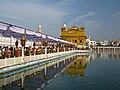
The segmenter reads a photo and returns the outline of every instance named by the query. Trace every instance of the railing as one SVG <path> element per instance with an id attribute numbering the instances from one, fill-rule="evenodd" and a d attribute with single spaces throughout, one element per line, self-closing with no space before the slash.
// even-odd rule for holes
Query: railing
<path id="1" fill-rule="evenodd" d="M 106 51 L 110 51 L 108 50 L 113 51 L 120 51 L 120 47 L 112 46 L 95 46 L 97 47 L 93 47 L 93 50 L 101 51 L 99 50 Z"/>
<path id="2" fill-rule="evenodd" d="M 24 59 L 24 61 L 22 57 L 16 57 L 10 58 L 0 59 L 0 68 L 3 68 L 11 66 L 20 64 L 33 61 L 35 60 L 44 59 L 42 58 L 47 58 L 59 55 L 72 52 L 76 52 L 76 50 L 71 51 L 59 52 L 54 53 L 50 53 L 46 55 L 44 54 L 39 55 L 25 56 Z"/>
<path id="3" fill-rule="evenodd" d="M 92 51 L 90 50 L 76 50 L 76 52 L 82 53 L 86 53 Z"/>
<path id="4" fill-rule="evenodd" d="M 115 49 L 113 48 L 118 49 L 120 49 L 120 47 L 114 46 L 97 46 L 92 48 L 97 49 L 103 48 L 102 49 L 104 48 L 107 49 Z"/>

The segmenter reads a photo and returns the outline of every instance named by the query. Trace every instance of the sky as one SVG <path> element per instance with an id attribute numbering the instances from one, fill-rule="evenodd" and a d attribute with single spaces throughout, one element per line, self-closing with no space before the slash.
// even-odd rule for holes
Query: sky
<path id="1" fill-rule="evenodd" d="M 92 40 L 120 40 L 120 0 L 0 0 L 0 21 L 6 22 L 29 29 L 36 31 L 37 31 L 39 23 L 40 24 L 42 25 L 42 31 L 47 34 L 50 35 L 57 37 L 61 36 L 60 35 L 60 29 L 63 25 L 65 22 L 68 28 L 72 27 L 74 23 L 78 26 L 77 27 L 85 26 L 86 30 L 85 29 L 87 36 L 90 36 Z"/>

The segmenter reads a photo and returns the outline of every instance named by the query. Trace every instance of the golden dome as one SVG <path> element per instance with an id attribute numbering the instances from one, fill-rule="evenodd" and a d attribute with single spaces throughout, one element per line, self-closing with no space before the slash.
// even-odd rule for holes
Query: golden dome
<path id="1" fill-rule="evenodd" d="M 78 30 L 79 28 L 74 24 L 71 28 L 71 29 Z"/>
<path id="2" fill-rule="evenodd" d="M 64 24 L 61 28 L 62 31 L 63 29 L 63 31 L 67 29 L 66 26 L 65 22 Z"/>
<path id="3" fill-rule="evenodd" d="M 83 26 L 80 27 L 81 30 L 85 30 L 85 27 Z"/>

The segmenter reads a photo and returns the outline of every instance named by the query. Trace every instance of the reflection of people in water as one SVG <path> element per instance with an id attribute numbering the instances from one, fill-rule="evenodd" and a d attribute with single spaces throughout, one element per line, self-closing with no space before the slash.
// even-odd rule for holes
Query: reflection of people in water
<path id="1" fill-rule="evenodd" d="M 75 76 L 80 76 L 78 75 L 83 76 L 84 76 L 84 71 L 86 67 L 87 63 L 86 62 L 86 56 L 82 55 L 83 56 L 78 56 L 76 62 L 73 63 L 70 67 L 66 69 L 66 73 L 74 77 Z"/>

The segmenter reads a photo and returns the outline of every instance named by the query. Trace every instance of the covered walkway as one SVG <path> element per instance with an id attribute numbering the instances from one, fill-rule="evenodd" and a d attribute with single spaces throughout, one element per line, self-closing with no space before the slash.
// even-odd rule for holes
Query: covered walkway
<path id="1" fill-rule="evenodd" d="M 66 41 L 60 39 L 43 33 L 40 33 L 27 29 L 14 25 L 8 24 L 9 23 L 0 22 L 0 33 L 1 37 L 0 42 L 1 40 L 0 53 L 0 69 L 1 69 L 12 66 L 19 65 L 26 63 L 35 61 L 36 60 L 41 60 L 49 58 L 54 57 L 61 55 L 65 55 L 74 52 L 76 52 L 76 44 Z M 3 38 L 8 38 L 10 42 L 9 42 L 8 46 L 4 44 L 3 43 Z M 28 45 L 27 45 L 26 42 L 32 43 Z"/>

